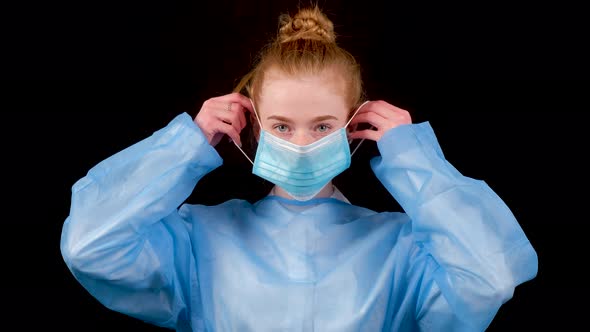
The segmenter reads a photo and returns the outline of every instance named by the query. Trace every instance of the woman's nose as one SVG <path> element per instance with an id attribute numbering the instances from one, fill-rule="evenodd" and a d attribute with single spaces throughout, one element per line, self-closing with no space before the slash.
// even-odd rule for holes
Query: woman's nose
<path id="1" fill-rule="evenodd" d="M 313 136 L 308 133 L 302 132 L 296 132 L 291 138 L 290 142 L 300 146 L 304 146 L 313 143 L 315 140 Z"/>

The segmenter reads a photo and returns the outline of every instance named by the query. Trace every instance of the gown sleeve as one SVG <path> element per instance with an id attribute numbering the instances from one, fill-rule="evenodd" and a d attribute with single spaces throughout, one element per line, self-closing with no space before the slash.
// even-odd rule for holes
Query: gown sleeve
<path id="1" fill-rule="evenodd" d="M 429 122 L 403 125 L 387 131 L 377 143 L 381 155 L 371 160 L 371 166 L 377 177 L 399 203 L 410 218 L 415 247 L 409 254 L 412 266 L 421 266 L 419 282 L 411 291 L 415 292 L 416 310 L 415 314 L 418 325 L 423 331 L 484 331 L 489 325 L 502 304 L 512 297 L 516 286 L 535 277 L 537 273 L 538 261 L 536 253 L 511 211 L 498 195 L 483 181 L 464 176 L 445 159 Z"/>
<path id="2" fill-rule="evenodd" d="M 77 281 L 102 304 L 111 309 L 159 326 L 174 328 L 189 321 L 189 310 L 198 314 L 199 308 L 197 304 L 190 305 L 191 298 L 199 298 L 195 264 L 190 237 L 190 225 L 183 216 L 183 209 L 177 209 L 193 190 L 200 178 L 222 164 L 222 160 L 187 113 L 177 115 L 166 127 L 155 132 L 149 137 L 117 153 L 98 164 L 73 185 L 70 212 L 63 225 L 60 246 L 63 259 Z"/>

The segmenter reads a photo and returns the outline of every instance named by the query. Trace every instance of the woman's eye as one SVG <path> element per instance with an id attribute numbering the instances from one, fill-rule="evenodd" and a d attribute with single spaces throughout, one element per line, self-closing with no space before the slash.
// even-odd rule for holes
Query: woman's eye
<path id="1" fill-rule="evenodd" d="M 288 127 L 285 125 L 279 125 L 275 126 L 275 129 L 281 133 L 286 133 L 288 131 Z"/>
<path id="2" fill-rule="evenodd" d="M 325 124 L 321 124 L 319 125 L 318 125 L 317 129 L 318 131 L 323 133 L 328 131 L 331 128 L 327 125 Z"/>

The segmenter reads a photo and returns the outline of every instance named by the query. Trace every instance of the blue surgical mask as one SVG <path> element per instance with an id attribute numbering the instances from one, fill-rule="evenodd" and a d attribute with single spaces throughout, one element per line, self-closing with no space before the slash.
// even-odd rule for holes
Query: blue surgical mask
<path id="1" fill-rule="evenodd" d="M 256 110 L 254 108 L 261 130 L 256 155 L 253 164 L 253 173 L 273 183 L 283 189 L 296 200 L 305 201 L 314 197 L 336 176 L 340 174 L 350 166 L 352 156 L 356 150 L 351 155 L 346 130 L 350 120 L 345 126 L 314 142 L 304 146 L 300 146 L 275 136 L 263 129 Z M 354 112 L 353 117 L 364 104 L 364 103 Z M 240 150 L 247 157 L 243 150 L 238 146 Z"/>

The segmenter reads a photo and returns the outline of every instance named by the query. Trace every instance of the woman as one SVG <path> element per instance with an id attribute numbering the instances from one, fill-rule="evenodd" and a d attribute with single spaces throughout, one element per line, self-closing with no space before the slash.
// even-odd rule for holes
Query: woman
<path id="1" fill-rule="evenodd" d="M 485 331 L 502 304 L 511 298 L 516 286 L 536 276 L 538 256 L 507 206 L 484 182 L 465 177 L 445 160 L 429 122 L 413 124 L 408 112 L 382 101 L 363 102 L 359 67 L 352 56 L 336 44 L 331 21 L 317 7 L 299 11 L 294 17 L 282 16 L 278 38 L 265 48 L 259 62 L 237 87 L 235 93 L 208 99 L 194 119 L 184 112 L 155 134 L 99 163 L 73 186 L 71 212 L 64 224 L 60 247 L 66 264 L 78 281 L 106 307 L 157 325 L 183 331 Z M 226 134 L 240 148 L 240 134 L 250 117 L 258 144 L 252 172 L 276 184 L 268 196 L 253 204 L 238 199 L 213 206 L 182 204 L 202 177 L 223 163 L 214 147 Z M 351 204 L 330 181 L 350 165 L 349 141 L 353 139 L 376 140 L 380 155 L 371 161 L 372 171 L 407 213 L 379 213 Z M 374 127 L 369 130 L 349 130 L 365 123 Z"/>

